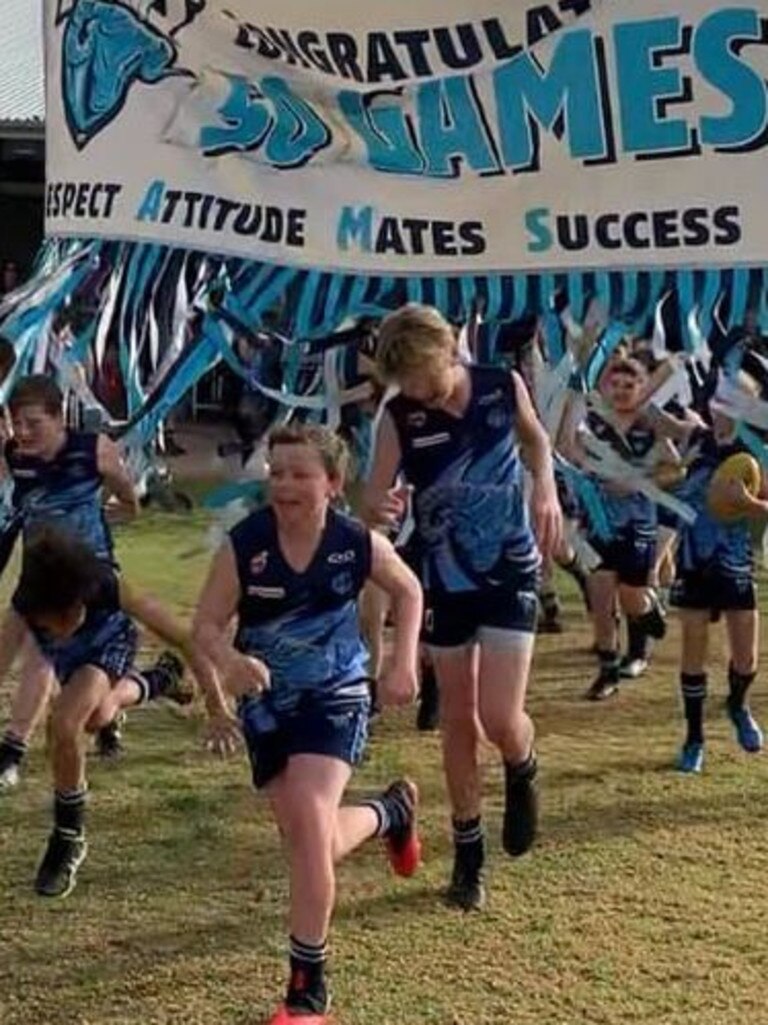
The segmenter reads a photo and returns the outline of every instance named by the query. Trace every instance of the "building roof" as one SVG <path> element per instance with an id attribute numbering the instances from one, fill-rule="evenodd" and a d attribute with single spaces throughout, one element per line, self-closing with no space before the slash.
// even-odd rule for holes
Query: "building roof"
<path id="1" fill-rule="evenodd" d="M 14 128 L 43 128 L 44 116 L 43 0 L 0 0 L 0 126 Z"/>

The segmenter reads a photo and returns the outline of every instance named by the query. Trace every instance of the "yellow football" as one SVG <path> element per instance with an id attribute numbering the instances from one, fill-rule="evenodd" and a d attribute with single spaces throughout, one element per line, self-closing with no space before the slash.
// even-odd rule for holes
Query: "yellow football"
<path id="1" fill-rule="evenodd" d="M 652 476 L 654 483 L 663 490 L 671 490 L 680 484 L 685 480 L 687 471 L 685 466 L 681 463 L 661 462 L 654 468 Z"/>
<path id="2" fill-rule="evenodd" d="M 721 522 L 734 522 L 744 517 L 745 513 L 738 503 L 734 501 L 728 486 L 735 481 L 743 483 L 746 489 L 754 498 L 758 496 L 761 485 L 761 470 L 758 461 L 749 453 L 738 453 L 727 458 L 716 470 L 710 482 L 707 498 L 707 502 L 710 513 Z"/>

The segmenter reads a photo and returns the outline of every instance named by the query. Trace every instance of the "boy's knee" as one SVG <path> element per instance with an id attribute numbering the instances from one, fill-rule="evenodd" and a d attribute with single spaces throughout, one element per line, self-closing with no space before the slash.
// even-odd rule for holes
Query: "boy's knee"
<path id="1" fill-rule="evenodd" d="M 288 841 L 292 843 L 310 841 L 314 844 L 322 844 L 327 841 L 330 846 L 332 841 L 334 816 L 332 811 L 322 799 L 310 793 L 304 797 L 296 799 L 289 809 L 284 809 L 280 820 Z"/>
<path id="2" fill-rule="evenodd" d="M 89 733 L 97 732 L 108 725 L 114 720 L 117 710 L 112 702 L 104 702 L 95 709 L 85 724 L 85 731 Z"/>
<path id="3" fill-rule="evenodd" d="M 498 748 L 505 749 L 511 746 L 515 746 L 527 741 L 531 731 L 531 722 L 527 715 L 522 711 L 502 719 L 491 715 L 482 721 L 483 728 L 489 742 Z"/>

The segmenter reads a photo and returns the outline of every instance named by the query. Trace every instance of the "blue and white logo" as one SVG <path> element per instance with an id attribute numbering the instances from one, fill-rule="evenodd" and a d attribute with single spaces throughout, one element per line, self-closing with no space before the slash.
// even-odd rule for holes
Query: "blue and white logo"
<path id="1" fill-rule="evenodd" d="M 153 85 L 172 75 L 189 73 L 175 67 L 179 51 L 173 38 L 205 8 L 207 0 L 59 0 L 57 11 L 57 26 L 65 22 L 62 37 L 62 96 L 69 132 L 78 149 L 82 149 L 119 115 L 132 87 L 137 83 Z"/>
<path id="2" fill-rule="evenodd" d="M 334 576 L 331 580 L 331 589 L 338 595 L 343 597 L 351 593 L 354 585 L 353 581 L 353 577 L 350 572 L 344 571 Z"/>

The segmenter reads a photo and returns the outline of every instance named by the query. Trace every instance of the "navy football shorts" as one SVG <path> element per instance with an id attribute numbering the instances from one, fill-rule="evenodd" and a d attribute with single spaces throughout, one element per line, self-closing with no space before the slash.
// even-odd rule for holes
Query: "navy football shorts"
<path id="1" fill-rule="evenodd" d="M 671 604 L 680 609 L 720 612 L 735 611 L 751 611 L 757 608 L 757 596 L 756 587 L 753 577 L 748 574 L 727 574 L 716 568 L 707 568 L 680 572 L 673 586 L 670 596 Z"/>
<path id="2" fill-rule="evenodd" d="M 506 587 L 490 587 L 474 591 L 450 593 L 444 592 L 426 592 L 422 641 L 430 647 L 440 649 L 461 647 L 476 642 L 487 646 L 502 647 L 519 647 L 535 634 L 538 611 L 538 599 L 535 581 L 532 580 L 519 590 Z"/>
<path id="3" fill-rule="evenodd" d="M 646 587 L 649 583 L 656 559 L 656 540 L 645 530 L 639 531 L 630 526 L 620 530 L 612 537 L 607 539 L 591 536 L 587 539 L 601 561 L 598 569 L 615 573 L 620 583 L 630 587 Z"/>
<path id="4" fill-rule="evenodd" d="M 250 697 L 241 701 L 238 709 L 251 765 L 253 782 L 257 789 L 261 789 L 280 774 L 286 767 L 290 758 L 300 754 L 312 754 L 336 758 L 354 767 L 361 761 L 367 741 L 370 704 L 368 698 L 345 706 L 334 707 L 325 705 L 314 695 L 306 694 L 292 712 L 278 712 L 272 709 L 269 697 Z"/>

